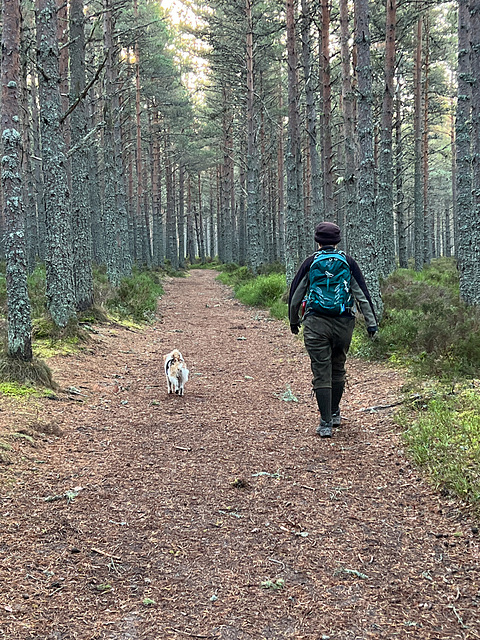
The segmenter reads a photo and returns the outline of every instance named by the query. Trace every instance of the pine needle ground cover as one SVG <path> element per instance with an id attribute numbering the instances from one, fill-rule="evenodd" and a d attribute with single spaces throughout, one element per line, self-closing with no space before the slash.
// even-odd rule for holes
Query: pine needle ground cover
<path id="1" fill-rule="evenodd" d="M 83 393 L 63 401 L 34 398 L 39 415 L 15 415 L 17 436 L 0 439 L 12 464 L 0 465 L 0 482 L 11 481 L 3 493 L 2 536 L 6 562 L 0 563 L 2 591 L 2 631 L 9 640 L 32 638 L 137 638 L 152 640 L 192 637 L 292 640 L 364 638 L 431 640 L 473 638 L 480 624 L 477 581 L 480 541 L 474 521 L 458 508 L 458 502 L 431 489 L 405 457 L 398 427 L 392 421 L 392 410 L 370 411 L 373 404 L 392 404 L 398 397 L 403 375 L 376 363 L 353 359 L 349 365 L 350 382 L 344 402 L 346 423 L 327 444 L 314 433 L 318 414 L 309 392 L 311 375 L 302 345 L 283 322 L 272 321 L 266 312 L 239 304 L 210 271 L 197 270 L 186 278 L 165 281 L 166 294 L 159 302 L 160 322 L 144 325 L 140 332 L 101 326 L 94 350 L 54 359 L 62 387 L 74 387 Z M 159 360 L 168 347 L 180 345 L 192 374 L 183 397 L 167 394 Z M 33 434 L 32 420 L 41 421 L 43 431 Z M 0 424 L 9 416 L 2 410 Z"/>

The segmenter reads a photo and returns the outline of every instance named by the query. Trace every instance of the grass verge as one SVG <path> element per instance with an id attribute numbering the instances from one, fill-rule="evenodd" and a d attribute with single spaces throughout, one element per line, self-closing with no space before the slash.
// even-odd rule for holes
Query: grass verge
<path id="1" fill-rule="evenodd" d="M 267 309 L 275 319 L 286 319 L 288 314 L 288 306 L 286 300 L 287 290 L 285 274 L 279 270 L 279 266 L 274 265 L 272 269 L 265 269 L 266 273 L 255 276 L 247 267 L 234 264 L 222 265 L 222 271 L 218 278 L 223 283 L 233 287 L 236 298 L 245 305 Z"/>

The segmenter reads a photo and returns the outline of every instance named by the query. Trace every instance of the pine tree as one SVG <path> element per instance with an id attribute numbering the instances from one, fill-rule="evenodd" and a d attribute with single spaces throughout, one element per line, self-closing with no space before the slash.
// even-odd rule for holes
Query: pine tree
<path id="1" fill-rule="evenodd" d="M 396 0 L 387 0 L 386 24 L 385 63 L 385 81 L 382 111 L 380 139 L 380 150 L 378 176 L 378 187 L 377 204 L 378 238 L 380 265 L 380 274 L 385 277 L 392 273 L 395 268 L 394 222 L 393 215 L 394 210 L 393 191 L 393 155 L 392 151 L 393 143 L 392 139 L 394 94 L 395 49 L 396 41 Z"/>
<path id="2" fill-rule="evenodd" d="M 59 327 L 65 327 L 69 320 L 75 316 L 75 301 L 73 271 L 71 225 L 70 198 L 66 165 L 65 144 L 62 133 L 61 120 L 61 106 L 59 68 L 59 52 L 57 38 L 57 8 L 54 0 L 37 0 L 36 26 L 37 30 L 37 54 L 40 113 L 41 151 L 45 202 L 46 230 L 46 287 L 47 307 L 55 324 Z"/>
<path id="3" fill-rule="evenodd" d="M 309 155 L 311 168 L 310 174 L 311 186 L 311 204 L 314 221 L 317 223 L 324 218 L 323 210 L 321 162 L 318 151 L 317 136 L 317 112 L 315 92 L 315 77 L 313 72 L 312 57 L 311 28 L 312 19 L 311 8 L 308 4 L 307 0 L 302 0 L 301 6 L 302 10 L 301 35 L 302 35 L 302 61 L 304 74 L 306 113 Z"/>
<path id="4" fill-rule="evenodd" d="M 415 268 L 418 272 L 423 268 L 424 262 L 424 221 L 423 174 L 422 170 L 423 166 L 423 151 L 422 118 L 423 109 L 422 96 L 422 18 L 420 15 L 417 20 L 415 61 L 414 72 L 414 182 L 414 228 Z"/>
<path id="5" fill-rule="evenodd" d="M 370 55 L 370 16 L 368 0 L 355 0 L 355 42 L 358 54 L 357 64 L 358 86 L 358 120 L 357 129 L 358 133 L 359 163 L 357 195 L 357 211 L 349 235 L 353 257 L 357 259 L 364 273 L 379 319 L 382 315 L 383 309 L 379 283 L 378 258 L 376 243 L 376 229 L 374 183 L 373 127 L 372 116 L 372 73 Z"/>
<path id="6" fill-rule="evenodd" d="M 252 8 L 252 0 L 246 0 L 246 15 L 247 23 L 246 46 L 246 76 L 247 92 L 246 109 L 247 131 L 247 168 L 246 173 L 247 195 L 246 224 L 247 246 L 247 261 L 253 270 L 257 271 L 262 262 L 262 258 L 260 242 L 260 222 L 258 185 L 259 181 L 258 168 L 258 148 L 256 140 L 256 111 L 254 87 L 254 42 Z"/>
<path id="7" fill-rule="evenodd" d="M 472 188 L 473 200 L 471 210 L 462 221 L 464 225 L 468 222 L 468 229 L 463 228 L 463 253 L 464 261 L 462 267 L 462 290 L 468 290 L 468 294 L 464 297 L 469 304 L 480 305 L 480 179 L 480 91 L 473 89 L 471 102 L 472 108 L 471 112 L 472 132 Z M 476 88 L 480 81 L 480 4 L 477 0 L 470 4 L 470 48 L 472 83 Z M 470 278 L 471 282 L 466 285 L 465 278 Z"/>
<path id="8" fill-rule="evenodd" d="M 88 150 L 83 140 L 87 133 L 86 108 L 83 94 L 85 89 L 85 45 L 84 4 L 83 0 L 70 0 L 70 62 L 71 66 L 70 85 L 70 98 L 71 104 L 78 103 L 70 116 L 70 124 L 71 144 L 74 151 L 71 167 L 72 181 L 72 227 L 75 237 L 73 248 L 76 307 L 80 312 L 90 308 L 93 302 L 92 247 L 90 210 L 88 201 L 89 181 Z"/>
<path id="9" fill-rule="evenodd" d="M 472 190 L 472 164 L 470 124 L 472 96 L 472 86 L 474 78 L 470 64 L 470 17 L 468 0 L 459 0 L 458 21 L 458 87 L 456 121 L 456 152 L 457 174 L 457 200 L 458 238 L 457 255 L 460 273 L 460 289 L 462 297 L 468 304 L 473 304 L 475 299 L 475 288 L 474 284 L 475 270 L 475 261 L 472 232 L 472 209 L 473 205 Z"/>
<path id="10" fill-rule="evenodd" d="M 291 0 L 286 0 L 287 48 L 288 80 L 288 138 L 286 154 L 286 167 L 287 183 L 285 233 L 285 251 L 287 283 L 291 282 L 303 256 L 301 245 L 301 238 L 303 231 L 303 217 L 302 158 L 300 132 L 298 60 L 295 27 L 295 3 Z"/>
<path id="11" fill-rule="evenodd" d="M 2 0 L 2 40 L 1 81 L 2 85 L 1 104 L 2 142 L 3 146 L 2 169 L 2 179 L 4 210 L 6 275 L 8 314 L 8 352 L 11 357 L 26 361 L 32 360 L 30 305 L 27 286 L 27 267 L 25 237 L 25 218 L 23 204 L 21 165 L 21 147 L 22 141 L 19 94 L 20 86 L 20 0 Z"/>
<path id="12" fill-rule="evenodd" d="M 344 211 L 343 220 L 348 218 L 355 213 L 356 199 L 355 136 L 355 96 L 352 85 L 351 68 L 351 57 L 349 41 L 350 35 L 348 8 L 348 0 L 340 0 L 340 34 L 342 69 L 342 93 L 343 115 L 344 163 L 343 185 L 344 189 Z M 347 248 L 349 247 L 349 226 L 345 223 L 343 231 L 343 239 Z"/>

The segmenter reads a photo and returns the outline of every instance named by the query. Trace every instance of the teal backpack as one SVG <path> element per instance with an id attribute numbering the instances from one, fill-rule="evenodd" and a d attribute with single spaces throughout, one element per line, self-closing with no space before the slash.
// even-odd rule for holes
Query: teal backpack
<path id="1" fill-rule="evenodd" d="M 351 271 L 344 252 L 335 250 L 320 251 L 316 253 L 309 272 L 310 283 L 305 306 L 305 314 L 311 312 L 334 317 L 339 316 L 346 311 L 352 308 L 354 303 L 350 290 L 351 276 Z"/>

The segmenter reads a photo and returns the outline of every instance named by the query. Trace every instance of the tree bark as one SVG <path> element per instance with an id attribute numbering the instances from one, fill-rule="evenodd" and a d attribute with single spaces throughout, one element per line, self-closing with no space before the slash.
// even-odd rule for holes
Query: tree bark
<path id="1" fill-rule="evenodd" d="M 317 146 L 317 112 L 315 100 L 315 94 L 314 79 L 312 71 L 312 53 L 310 28 L 312 20 L 311 9 L 308 4 L 307 0 L 302 0 L 302 26 L 301 30 L 302 38 L 302 57 L 305 85 L 306 117 L 306 124 L 308 139 L 308 144 L 310 163 L 310 169 L 309 176 L 311 196 L 311 207 L 313 220 L 317 223 L 321 221 L 324 217 L 321 178 L 321 164 Z"/>
<path id="2" fill-rule="evenodd" d="M 179 248 L 178 252 L 180 269 L 185 267 L 185 167 L 182 161 L 180 162 L 179 169 L 179 187 L 178 192 L 179 196 L 178 209 L 178 244 Z"/>
<path id="3" fill-rule="evenodd" d="M 88 205 L 89 183 L 88 150 L 82 141 L 86 134 L 87 130 L 85 101 L 81 100 L 71 114 L 70 119 L 70 125 L 71 145 L 78 150 L 73 154 L 71 166 L 72 200 L 72 229 L 75 235 L 75 241 L 73 245 L 73 254 L 76 309 L 81 312 L 89 309 L 93 303 L 92 251 L 91 220 L 90 210 Z M 71 69 L 70 82 L 70 100 L 72 104 L 82 94 L 85 88 L 85 55 L 84 6 L 83 0 L 70 0 L 70 35 L 71 39 L 70 52 Z"/>
<path id="4" fill-rule="evenodd" d="M 302 180 L 303 176 L 300 131 L 298 75 L 298 59 L 296 43 L 295 22 L 295 0 L 286 0 L 287 48 L 288 82 L 288 138 L 286 154 L 287 191 L 286 202 L 285 241 L 285 260 L 287 284 L 292 281 L 299 264 L 305 257 L 302 253 L 303 218 L 304 214 Z"/>
<path id="5" fill-rule="evenodd" d="M 341 57 L 342 63 L 342 86 L 343 120 L 344 152 L 345 160 L 343 181 L 344 193 L 344 201 L 343 205 L 345 212 L 344 219 L 348 220 L 354 214 L 356 205 L 356 180 L 355 157 L 355 96 L 352 85 L 351 63 L 349 18 L 348 9 L 348 0 L 340 0 Z M 345 247 L 349 248 L 349 230 L 347 224 L 343 230 L 343 240 Z"/>
<path id="6" fill-rule="evenodd" d="M 402 102 L 402 88 L 399 74 L 398 78 L 395 103 L 396 114 L 395 121 L 395 180 L 396 202 L 396 218 L 397 226 L 398 248 L 399 264 L 400 268 L 408 268 L 407 240 L 407 233 L 405 219 L 405 210 L 404 203 L 405 199 L 403 185 L 403 149 L 402 126 L 402 114 L 401 110 Z"/>
<path id="7" fill-rule="evenodd" d="M 23 208 L 21 163 L 22 141 L 19 92 L 21 87 L 20 78 L 20 0 L 3 0 L 2 4 L 1 79 L 1 116 L 3 152 L 2 167 L 3 209 L 5 229 L 6 282 L 7 290 L 8 353 L 10 357 L 25 361 L 32 361 L 30 304 L 27 285 L 27 266 L 25 236 L 25 217 Z"/>
<path id="8" fill-rule="evenodd" d="M 247 97 L 246 111 L 247 123 L 247 169 L 246 173 L 247 193 L 246 227 L 247 245 L 247 263 L 255 273 L 261 265 L 260 229 L 259 210 L 258 150 L 256 143 L 256 133 L 255 129 L 256 115 L 256 110 L 254 88 L 254 63 L 253 40 L 253 23 L 252 8 L 253 0 L 246 0 L 246 9 L 247 31 L 246 37 Z"/>
<path id="9" fill-rule="evenodd" d="M 424 242 L 423 252 L 424 256 L 424 264 L 429 264 L 434 254 L 433 248 L 435 235 L 434 228 L 434 216 L 429 203 L 429 84 L 430 62 L 429 41 L 430 37 L 429 30 L 429 17 L 427 12 L 424 16 L 423 22 L 424 26 L 424 73 L 423 92 L 424 96 L 423 105 L 423 129 L 422 134 L 423 142 L 422 146 L 423 152 L 423 174 L 422 178 L 423 188 L 423 210 L 424 232 L 423 234 Z"/>
<path id="10" fill-rule="evenodd" d="M 463 221 L 463 262 L 461 270 L 461 291 L 467 303 L 478 306 L 480 302 L 480 230 L 480 97 L 480 93 L 477 89 L 480 82 L 480 3 L 476 0 L 472 0 L 470 7 L 470 44 L 471 70 L 473 87 L 471 103 L 472 107 L 471 113 L 472 131 L 472 189 L 473 199 L 470 213 L 464 212 L 466 215 Z M 470 283 L 466 283 L 466 278 L 470 279 Z"/>
<path id="11" fill-rule="evenodd" d="M 373 130 L 372 115 L 372 73 L 370 57 L 370 32 L 369 28 L 370 18 L 368 0 L 355 0 L 355 41 L 357 49 L 358 107 L 359 172 L 357 198 L 358 205 L 353 229 L 351 229 L 350 238 L 353 256 L 357 259 L 362 269 L 376 309 L 378 320 L 382 317 L 383 307 L 379 285 L 378 256 L 376 244 L 376 229 L 374 183 Z"/>
<path id="12" fill-rule="evenodd" d="M 117 202 L 117 174 L 118 174 L 115 142 L 114 133 L 114 112 L 113 107 L 115 88 L 113 65 L 114 65 L 114 56 L 112 0 L 104 0 L 104 48 L 107 58 L 105 73 L 103 110 L 105 123 L 104 130 L 103 152 L 104 160 L 104 224 L 106 264 L 108 278 L 115 287 L 119 284 L 123 271 L 121 261 L 121 239 L 118 225 Z"/>
<path id="13" fill-rule="evenodd" d="M 66 165 L 65 145 L 60 124 L 61 110 L 59 67 L 59 55 L 57 39 L 57 10 L 54 0 L 37 0 L 37 61 L 40 70 L 39 81 L 40 117 L 42 145 L 42 167 L 44 179 L 46 216 L 46 288 L 47 306 L 54 323 L 62 329 L 75 314 L 75 302 L 71 234 L 70 198 Z"/>
<path id="14" fill-rule="evenodd" d="M 415 259 L 415 268 L 418 272 L 423 268 L 424 260 L 424 220 L 422 172 L 423 158 L 422 139 L 422 23 L 422 17 L 420 16 L 417 21 L 416 40 L 416 50 L 414 72 L 414 237 Z"/>
<path id="15" fill-rule="evenodd" d="M 393 122 L 394 88 L 395 54 L 396 40 L 396 0 L 386 0 L 386 28 L 384 92 L 382 110 L 380 138 L 380 154 L 378 174 L 377 214 L 378 226 L 378 235 L 380 266 L 380 275 L 386 277 L 395 270 L 394 219 L 393 182 L 392 126 Z"/>
<path id="16" fill-rule="evenodd" d="M 336 220 L 334 205 L 333 149 L 332 147 L 331 116 L 331 88 L 330 65 L 330 17 L 331 5 L 330 0 L 320 0 L 321 16 L 321 43 L 320 70 L 322 94 L 323 98 L 322 103 L 323 125 L 322 129 L 323 135 L 323 142 L 322 146 L 323 158 L 324 200 L 324 219 L 332 221 Z"/>
<path id="17" fill-rule="evenodd" d="M 460 293 L 465 302 L 473 305 L 475 301 L 475 290 L 474 281 L 476 269 L 474 239 L 472 235 L 472 225 L 475 220 L 472 216 L 473 202 L 472 190 L 473 186 L 472 173 L 472 160 L 470 122 L 472 106 L 472 85 L 475 79 L 470 62 L 470 16 L 468 0 L 459 0 L 458 23 L 458 88 L 456 120 L 457 210 L 457 234 L 456 253 L 460 274 Z"/>

